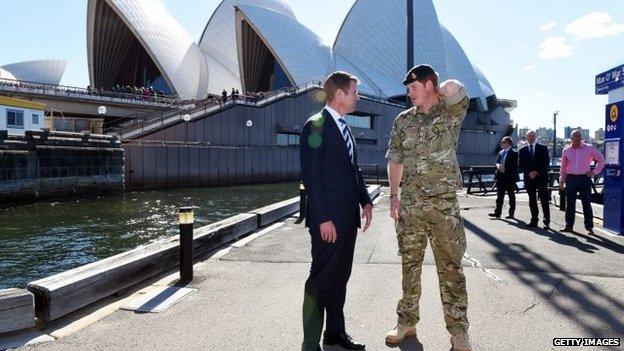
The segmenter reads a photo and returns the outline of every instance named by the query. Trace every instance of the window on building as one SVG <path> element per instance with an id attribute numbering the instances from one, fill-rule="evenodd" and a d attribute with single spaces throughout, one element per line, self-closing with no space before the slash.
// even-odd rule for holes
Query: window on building
<path id="1" fill-rule="evenodd" d="M 72 131 L 71 128 L 70 121 L 65 119 L 55 118 L 53 122 L 53 129 L 56 131 Z"/>
<path id="2" fill-rule="evenodd" d="M 373 129 L 373 117 L 371 116 L 361 116 L 351 115 L 347 115 L 346 114 L 345 119 L 347 123 L 350 127 L 354 127 L 366 129 Z"/>
<path id="3" fill-rule="evenodd" d="M 38 125 L 39 123 L 39 115 L 37 114 L 32 114 L 32 124 L 34 125 Z"/>
<path id="4" fill-rule="evenodd" d="M 74 120 L 74 132 L 90 131 L 91 129 L 91 123 L 89 120 L 85 119 L 78 119 Z"/>
<path id="5" fill-rule="evenodd" d="M 278 133 L 277 136 L 277 145 L 285 146 L 286 145 L 299 145 L 299 134 Z"/>
<path id="6" fill-rule="evenodd" d="M 10 128 L 24 128 L 24 115 L 23 111 L 15 110 L 7 110 L 6 115 L 7 113 L 7 127 Z"/>

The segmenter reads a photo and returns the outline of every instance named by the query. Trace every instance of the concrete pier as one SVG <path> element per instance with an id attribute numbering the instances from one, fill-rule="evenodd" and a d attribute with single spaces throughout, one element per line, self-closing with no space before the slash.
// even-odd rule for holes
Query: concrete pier
<path id="1" fill-rule="evenodd" d="M 469 294 L 469 314 L 474 350 L 553 350 L 553 338 L 624 338 L 624 238 L 609 235 L 597 229 L 596 235 L 585 235 L 581 218 L 576 218 L 576 233 L 561 233 L 555 230 L 563 226 L 563 213 L 552 206 L 552 230 L 524 227 L 530 217 L 527 200 L 520 196 L 515 220 L 492 220 L 487 216 L 494 204 L 494 198 L 461 195 L 460 202 L 467 235 L 468 248 L 463 263 Z M 294 224 L 291 218 L 258 231 L 250 237 L 195 265 L 195 279 L 188 285 L 199 291 L 162 313 L 142 314 L 120 310 L 114 307 L 141 296 L 150 286 L 108 301 L 108 305 L 86 313 L 70 315 L 47 325 L 39 332 L 61 338 L 53 342 L 24 347 L 23 350 L 224 350 L 298 350 L 302 338 L 301 311 L 304 284 L 309 269 L 310 253 L 309 235 L 303 226 Z M 368 232 L 359 234 L 346 305 L 347 331 L 367 345 L 367 350 L 387 350 L 383 336 L 396 322 L 395 307 L 401 292 L 401 269 L 393 223 L 388 214 L 388 189 L 382 189 L 385 193 L 375 207 L 373 223 Z M 428 247 L 422 277 L 421 320 L 417 327 L 419 338 L 410 338 L 394 349 L 402 350 L 450 350 L 450 344 L 444 325 L 433 257 Z M 172 273 L 151 285 L 174 284 Z M 618 348 L 595 347 L 591 350 L 609 350 Z M 327 347 L 323 350 L 342 350 L 335 347 Z"/>

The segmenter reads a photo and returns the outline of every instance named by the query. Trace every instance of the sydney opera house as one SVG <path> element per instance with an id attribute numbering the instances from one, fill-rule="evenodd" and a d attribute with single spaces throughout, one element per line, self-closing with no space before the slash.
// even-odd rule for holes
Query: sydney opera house
<path id="1" fill-rule="evenodd" d="M 509 113 L 516 101 L 499 99 L 485 76 L 466 54 L 451 32 L 439 22 L 432 0 L 356 0 L 346 15 L 331 46 L 324 44 L 317 34 L 300 22 L 286 0 L 223 0 L 211 15 L 206 14 L 206 24 L 198 42 L 171 16 L 158 0 L 89 0 L 87 8 L 87 52 L 90 87 L 100 90 L 114 90 L 118 87 L 149 87 L 199 108 L 174 110 L 157 118 L 142 116 L 130 118 L 108 112 L 103 125 L 115 127 L 112 122 L 119 121 L 117 132 L 126 143 L 126 177 L 141 187 L 156 187 L 173 179 L 180 185 L 189 177 L 191 185 L 236 180 L 270 181 L 296 178 L 298 174 L 298 147 L 300 128 L 309 116 L 319 111 L 324 104 L 321 83 L 330 72 L 337 70 L 350 72 L 359 78 L 361 99 L 355 112 L 346 118 L 355 136 L 361 163 L 377 165 L 382 173 L 386 163 L 384 156 L 393 120 L 406 106 L 406 89 L 401 83 L 408 68 L 420 63 L 428 63 L 438 71 L 442 79 L 454 78 L 464 82 L 471 98 L 468 112 L 460 134 L 458 158 L 462 165 L 490 165 L 495 158 L 499 140 L 513 132 Z M 23 80 L 29 71 L 48 81 L 59 83 L 65 62 L 42 61 L 2 67 L 1 75 Z M 224 90 L 229 93 L 235 89 L 243 97 L 253 96 L 255 100 L 235 99 L 220 102 Z M 177 147 L 193 143 L 184 155 L 171 151 L 170 145 Z M 157 140 L 162 150 L 145 144 Z M 219 96 L 219 102 L 205 109 L 204 101 L 215 102 Z M 205 163 L 211 167 L 195 166 Z"/>
<path id="2" fill-rule="evenodd" d="M 222 90 L 235 88 L 242 92 L 253 91 L 268 91 L 316 80 L 323 80 L 330 71 L 341 70 L 351 72 L 361 79 L 360 92 L 391 99 L 405 96 L 405 90 L 401 83 L 407 67 L 409 55 L 414 64 L 425 62 L 433 65 L 443 78 L 458 78 L 466 84 L 470 95 L 475 99 L 479 110 L 488 109 L 487 99 L 495 95 L 491 85 L 480 71 L 469 59 L 451 33 L 439 22 L 431 0 L 411 0 L 414 21 L 412 32 L 408 33 L 406 25 L 408 0 L 377 1 L 369 0 L 357 0 L 344 20 L 332 47 L 325 46 L 314 32 L 300 23 L 286 1 L 274 0 L 224 0 L 210 17 L 198 43 L 157 2 L 146 0 L 90 0 L 88 10 L 88 54 L 90 79 L 93 87 L 110 88 L 116 84 L 127 85 L 155 86 L 183 98 L 203 98 L 207 93 L 220 94 Z"/>

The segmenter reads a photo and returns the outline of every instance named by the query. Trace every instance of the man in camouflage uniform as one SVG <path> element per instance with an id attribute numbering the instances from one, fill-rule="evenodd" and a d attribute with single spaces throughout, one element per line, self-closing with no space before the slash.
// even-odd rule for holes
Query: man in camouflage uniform
<path id="1" fill-rule="evenodd" d="M 391 218 L 395 219 L 400 256 L 402 256 L 403 296 L 397 305 L 398 325 L 386 335 L 386 342 L 392 344 L 399 343 L 407 336 L 416 334 L 415 324 L 419 321 L 419 300 L 421 293 L 420 277 L 427 241 L 431 243 L 437 268 L 441 298 L 447 330 L 451 335 L 452 350 L 472 350 L 468 336 L 467 301 L 466 285 L 461 263 L 466 247 L 465 232 L 460 214 L 456 191 L 461 188 L 461 177 L 456 155 L 456 148 L 461 125 L 469 102 L 464 86 L 459 81 L 449 80 L 438 86 L 438 75 L 429 65 L 420 65 L 411 69 L 406 76 L 404 83 L 414 107 L 399 114 L 394 123 L 387 154 L 390 185 Z M 398 193 L 400 181 L 403 181 L 400 197 Z"/>

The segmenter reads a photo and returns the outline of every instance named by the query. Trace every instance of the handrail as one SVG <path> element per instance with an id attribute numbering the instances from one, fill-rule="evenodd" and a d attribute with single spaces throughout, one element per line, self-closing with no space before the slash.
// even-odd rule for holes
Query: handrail
<path id="1" fill-rule="evenodd" d="M 237 104 L 258 107 L 262 106 L 284 97 L 295 95 L 313 88 L 322 88 L 322 82 L 318 80 L 311 80 L 293 87 L 282 88 L 275 91 L 259 93 L 252 95 L 229 95 L 225 101 L 217 97 L 211 97 L 206 99 L 194 101 L 192 104 L 188 101 L 190 107 L 186 109 L 182 108 L 151 118 L 142 118 L 139 120 L 131 120 L 123 123 L 118 133 L 123 138 L 136 137 L 144 133 L 155 129 L 162 128 L 181 121 L 183 115 L 189 114 L 192 120 L 196 118 Z M 403 105 L 378 97 L 363 95 L 364 98 L 387 103 L 393 105 L 403 107 Z"/>
<path id="2" fill-rule="evenodd" d="M 182 121 L 183 115 L 188 114 L 191 116 L 191 120 L 204 115 L 210 113 L 238 104 L 258 107 L 267 104 L 283 97 L 294 95 L 312 88 L 317 88 L 321 87 L 321 82 L 317 80 L 312 80 L 293 87 L 280 89 L 272 92 L 262 93 L 262 98 L 258 100 L 258 95 L 229 95 L 226 101 L 213 97 L 206 99 L 196 101 L 191 108 L 172 111 L 169 113 L 150 119 L 144 119 L 125 122 L 125 124 L 118 133 L 123 138 L 135 137 L 145 132 L 167 126 Z"/>
<path id="3" fill-rule="evenodd" d="M 483 176 L 493 176 L 496 170 L 496 166 L 461 166 L 462 182 L 467 185 L 467 193 L 470 194 L 477 193 L 486 194 L 490 192 L 494 192 L 496 188 L 496 184 L 494 180 L 484 180 Z M 548 179 L 548 186 L 549 190 L 557 190 L 560 168 L 560 166 L 549 166 Z M 601 173 L 592 178 L 592 189 L 594 194 L 599 194 L 597 186 L 604 186 L 604 178 Z M 524 187 L 518 187 L 517 190 L 524 190 Z M 464 181 L 466 176 L 468 177 L 468 182 Z M 591 168 L 592 170 L 596 167 L 592 164 Z M 475 192 L 474 187 L 480 189 Z M 519 174 L 522 175 L 521 171 Z"/>
<path id="4" fill-rule="evenodd" d="M 78 87 L 59 85 L 2 78 L 0 80 L 0 90 L 18 92 L 22 91 L 39 93 L 44 95 L 59 96 L 63 95 L 68 97 L 73 94 L 78 96 L 71 96 L 95 100 L 130 100 L 134 103 L 163 104 L 171 105 L 176 103 L 180 100 L 174 96 L 155 94 L 139 94 L 97 89 L 90 89 Z"/>

